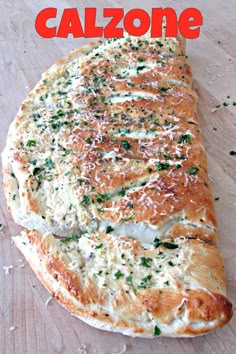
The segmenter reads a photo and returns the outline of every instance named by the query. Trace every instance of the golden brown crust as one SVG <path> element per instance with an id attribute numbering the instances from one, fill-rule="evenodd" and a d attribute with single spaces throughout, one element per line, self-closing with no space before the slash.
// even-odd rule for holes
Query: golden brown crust
<path id="1" fill-rule="evenodd" d="M 197 98 L 196 93 L 191 89 L 192 81 L 191 69 L 186 62 L 185 43 L 181 38 L 156 40 L 144 37 L 139 39 L 127 37 L 116 41 L 95 42 L 73 52 L 53 65 L 43 76 L 42 80 L 23 103 L 15 120 L 10 129 L 6 148 L 3 154 L 4 187 L 8 205 L 15 220 L 22 225 L 31 228 L 39 228 L 42 232 L 51 231 L 62 236 L 83 230 L 103 230 L 105 222 L 110 222 L 115 229 L 125 228 L 128 236 L 135 236 L 129 232 L 133 223 L 144 223 L 150 231 L 157 229 L 160 237 L 185 235 L 217 243 L 217 228 L 212 194 L 208 183 L 206 154 L 202 145 L 196 106 Z M 176 220 L 176 226 L 171 221 Z"/>
<path id="2" fill-rule="evenodd" d="M 225 295 L 225 282 L 222 258 L 216 248 L 198 240 L 189 240 L 182 238 L 173 243 L 177 248 L 171 250 L 162 245 L 155 249 L 144 250 L 140 243 L 135 240 L 124 238 L 118 240 L 116 237 L 103 234 L 90 235 L 90 239 L 82 238 L 75 240 L 62 241 L 57 240 L 51 235 L 42 235 L 36 231 L 26 231 L 24 235 L 14 238 L 16 244 L 24 254 L 39 278 L 56 299 L 73 314 L 95 326 L 136 336 L 153 336 L 156 325 L 160 330 L 162 335 L 175 336 L 193 336 L 207 333 L 226 324 L 232 318 L 232 306 Z M 99 277 L 99 265 L 103 258 L 106 253 L 105 281 L 109 284 L 109 290 L 101 284 Z M 128 263 L 133 263 L 134 267 L 128 279 L 129 266 L 118 261 L 118 255 L 123 254 L 123 259 L 128 259 Z M 84 263 L 88 254 L 93 259 L 88 266 L 93 269 L 87 272 Z M 162 282 L 166 272 L 170 273 L 166 276 L 169 280 Z M 158 273 L 160 264 L 163 268 L 164 273 Z M 139 265 L 146 259 L 145 268 Z M 85 270 L 86 278 L 82 277 Z M 111 277 L 114 283 L 109 283 Z M 120 273 L 113 273 L 115 269 Z M 72 257 L 75 251 L 77 255 Z M 113 278 L 114 274 L 118 279 Z M 208 273 L 208 277 L 203 276 Z"/>

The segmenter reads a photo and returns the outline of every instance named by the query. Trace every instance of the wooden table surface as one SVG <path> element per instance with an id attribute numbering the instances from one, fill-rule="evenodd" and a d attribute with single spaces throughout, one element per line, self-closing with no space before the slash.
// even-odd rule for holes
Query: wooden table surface
<path id="1" fill-rule="evenodd" d="M 0 151 L 4 146 L 8 128 L 15 115 L 21 102 L 39 79 L 41 73 L 58 59 L 77 47 L 89 41 L 85 39 L 44 39 L 39 37 L 35 31 L 34 22 L 39 11 L 46 7 L 57 7 L 61 9 L 68 7 L 77 7 L 82 11 L 86 7 L 109 7 L 142 8 L 149 10 L 154 7 L 169 6 L 179 12 L 187 7 L 196 7 L 202 11 L 204 22 L 199 39 L 188 41 L 189 61 L 193 68 L 195 79 L 195 86 L 199 95 L 199 111 L 201 118 L 204 143 L 208 153 L 209 175 L 215 197 L 219 197 L 216 207 L 219 224 L 220 238 L 219 246 L 223 254 L 227 276 L 229 298 L 236 307 L 236 185 L 235 181 L 236 169 L 236 156 L 231 156 L 229 152 L 236 149 L 236 106 L 232 104 L 236 99 L 236 0 L 223 1 L 219 0 L 206 1 L 202 0 L 188 1 L 183 0 L 175 1 L 128 1 L 120 0 L 78 1 L 72 0 L 52 1 L 0 0 L 0 62 L 1 68 L 0 91 Z M 229 325 L 209 335 L 192 339 L 159 338 L 151 340 L 130 338 L 122 335 L 105 332 L 92 328 L 69 314 L 54 299 L 46 305 L 49 294 L 39 282 L 20 253 L 11 243 L 11 236 L 15 235 L 22 229 L 13 222 L 7 211 L 3 192 L 1 187 L 0 192 L 0 222 L 3 226 L 0 232 L 0 285 L 0 353 L 6 354 L 63 353 L 69 354 L 80 353 L 85 354 L 96 353 L 100 354 L 131 353 L 145 354 L 154 353 L 236 353 L 236 315 Z M 225 102 L 230 104 L 213 113 L 211 111 L 216 105 Z M 98 22 L 102 23 L 101 15 Z"/>

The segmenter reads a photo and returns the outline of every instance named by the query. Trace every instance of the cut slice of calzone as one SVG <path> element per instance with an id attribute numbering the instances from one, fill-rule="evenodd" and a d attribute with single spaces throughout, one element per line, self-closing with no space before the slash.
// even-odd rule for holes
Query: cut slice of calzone
<path id="1" fill-rule="evenodd" d="M 194 336 L 204 334 L 222 326 L 229 321 L 232 316 L 232 306 L 226 296 L 226 290 L 223 263 L 220 253 L 215 247 L 200 240 L 181 237 L 163 240 L 155 239 L 153 244 L 149 249 L 145 249 L 139 241 L 125 237 L 118 237 L 114 234 L 96 233 L 88 235 L 78 236 L 74 235 L 63 239 L 57 239 L 51 234 L 42 235 L 37 231 L 26 231 L 20 236 L 13 238 L 16 245 L 22 252 L 41 281 L 51 294 L 55 298 L 74 315 L 91 325 L 103 329 L 120 332 L 127 335 L 145 337 L 151 337 L 160 335 L 177 337 L 186 336 Z"/>

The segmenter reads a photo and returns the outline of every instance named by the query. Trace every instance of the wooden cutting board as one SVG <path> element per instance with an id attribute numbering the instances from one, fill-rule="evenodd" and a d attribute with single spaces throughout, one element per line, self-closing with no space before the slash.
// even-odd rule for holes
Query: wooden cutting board
<path id="1" fill-rule="evenodd" d="M 1 68 L 0 91 L 0 151 L 4 146 L 8 128 L 15 115 L 21 102 L 39 79 L 41 73 L 58 59 L 68 53 L 73 49 L 86 43 L 87 39 L 42 39 L 37 34 L 34 27 L 35 17 L 41 9 L 51 6 L 61 9 L 68 7 L 76 7 L 82 10 L 86 7 L 99 6 L 102 14 L 102 7 L 123 7 L 127 9 L 138 8 L 149 10 L 154 7 L 172 7 L 178 12 L 188 7 L 195 7 L 201 10 L 204 18 L 204 25 L 199 39 L 188 41 L 189 61 L 193 68 L 195 79 L 195 86 L 199 95 L 199 110 L 205 146 L 208 152 L 209 174 L 214 194 L 217 199 L 216 206 L 219 224 L 220 238 L 219 246 L 224 256 L 228 285 L 228 294 L 235 307 L 236 303 L 236 181 L 236 156 L 231 156 L 230 151 L 236 151 L 236 104 L 236 68 L 236 0 L 223 1 L 219 0 L 209 1 L 198 0 L 192 1 L 130 1 L 118 0 L 80 1 L 64 0 L 59 2 L 38 0 L 34 2 L 23 0 L 0 1 L 0 60 Z M 92 328 L 72 316 L 53 300 L 46 304 L 50 296 L 39 282 L 20 253 L 11 243 L 11 237 L 20 231 L 20 227 L 15 224 L 7 211 L 2 189 L 0 187 L 0 222 L 3 226 L 0 232 L 1 251 L 0 262 L 0 353 L 6 354 L 63 353 L 69 354 L 80 353 L 85 354 L 96 353 L 101 354 L 124 353 L 128 354 L 171 353 L 231 353 L 236 353 L 236 321 L 235 316 L 229 325 L 209 335 L 192 339 L 181 339 L 159 338 L 151 340 L 130 338 L 122 335 L 105 332 Z M 212 113 L 212 108 L 225 102 L 224 108 Z M 102 25 L 102 15 L 98 19 Z"/>

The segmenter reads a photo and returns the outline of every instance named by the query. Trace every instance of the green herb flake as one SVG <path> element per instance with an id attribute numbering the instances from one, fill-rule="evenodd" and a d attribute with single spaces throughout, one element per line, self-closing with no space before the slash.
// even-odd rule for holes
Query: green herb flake
<path id="1" fill-rule="evenodd" d="M 32 170 L 34 171 L 32 172 L 34 176 L 38 175 L 45 170 L 42 168 L 36 167 Z"/>
<path id="2" fill-rule="evenodd" d="M 104 210 L 101 208 L 97 208 L 97 211 L 102 214 L 103 212 L 104 214 Z"/>
<path id="3" fill-rule="evenodd" d="M 128 81 L 127 86 L 132 87 L 134 87 L 136 85 L 130 82 L 129 83 Z"/>
<path id="4" fill-rule="evenodd" d="M 170 166 L 170 164 L 168 163 L 161 163 L 160 160 L 157 164 L 157 170 L 159 171 L 163 170 L 167 170 Z"/>
<path id="5" fill-rule="evenodd" d="M 190 143 L 191 142 L 191 138 L 190 134 L 183 134 L 180 136 L 180 140 L 179 138 L 178 143 Z"/>
<path id="6" fill-rule="evenodd" d="M 84 195 L 83 197 L 83 201 L 80 203 L 83 205 L 88 205 L 90 202 L 90 197 L 88 195 Z"/>
<path id="7" fill-rule="evenodd" d="M 102 243 L 98 245 L 94 248 L 96 249 L 100 249 L 104 246 L 103 245 Z"/>
<path id="8" fill-rule="evenodd" d="M 92 142 L 93 137 L 92 136 L 87 138 L 86 137 L 85 141 L 87 144 L 91 144 Z"/>
<path id="9" fill-rule="evenodd" d="M 125 189 L 122 188 L 118 193 L 118 196 L 123 197 L 127 194 L 126 193 Z"/>
<path id="10" fill-rule="evenodd" d="M 52 162 L 51 158 L 46 158 L 45 161 L 45 166 L 50 170 L 51 170 L 55 167 L 53 161 Z"/>
<path id="11" fill-rule="evenodd" d="M 232 156 L 236 156 L 236 151 L 230 151 L 229 155 L 230 154 Z"/>
<path id="12" fill-rule="evenodd" d="M 168 264 L 173 267 L 174 265 L 175 264 L 171 261 L 168 261 Z"/>
<path id="13" fill-rule="evenodd" d="M 144 267 L 149 268 L 151 267 L 150 262 L 151 264 L 153 260 L 152 259 L 152 258 L 141 257 L 141 261 L 139 265 L 143 266 Z"/>
<path id="14" fill-rule="evenodd" d="M 160 241 L 160 239 L 159 238 L 155 238 L 153 242 L 153 246 L 156 248 L 157 248 L 162 245 L 163 246 L 168 249 L 175 249 L 179 247 L 178 245 L 171 242 L 164 242 Z"/>
<path id="15" fill-rule="evenodd" d="M 136 290 L 133 283 L 133 279 L 131 275 L 127 277 L 126 276 L 126 281 L 130 284 L 134 293 L 135 294 L 136 294 Z"/>
<path id="16" fill-rule="evenodd" d="M 156 43 L 159 47 L 163 47 L 165 45 L 163 43 L 158 40 L 157 39 Z"/>
<path id="17" fill-rule="evenodd" d="M 114 275 L 116 279 L 118 279 L 124 276 L 124 275 L 119 269 Z"/>
<path id="18" fill-rule="evenodd" d="M 106 194 L 98 193 L 97 194 L 97 202 L 100 203 L 106 201 L 110 199 L 110 195 L 105 193 Z"/>
<path id="19" fill-rule="evenodd" d="M 128 204 L 127 202 L 127 206 L 132 209 L 134 209 L 134 204 L 129 202 Z"/>
<path id="20" fill-rule="evenodd" d="M 162 92 L 168 92 L 166 91 L 170 90 L 170 87 L 164 87 L 160 86 L 159 88 L 158 86 L 158 90 Z"/>
<path id="21" fill-rule="evenodd" d="M 74 235 L 67 237 L 60 240 L 61 243 L 64 243 L 72 241 L 78 241 L 79 240 L 79 236 L 77 235 Z"/>
<path id="22" fill-rule="evenodd" d="M 157 326 L 155 326 L 154 329 L 153 336 L 155 336 L 155 337 L 160 335 L 161 333 L 161 331 L 159 327 Z"/>
<path id="23" fill-rule="evenodd" d="M 139 57 L 138 60 L 138 62 L 143 62 L 147 59 L 140 57 Z"/>
<path id="24" fill-rule="evenodd" d="M 129 150 L 131 146 L 129 142 L 125 140 L 122 140 L 121 143 L 122 147 L 126 150 L 124 151 L 128 151 Z"/>
<path id="25" fill-rule="evenodd" d="M 115 230 L 114 229 L 114 228 L 110 226 L 107 226 L 106 230 L 106 234 L 110 233 Z"/>
<path id="26" fill-rule="evenodd" d="M 70 149 L 66 149 L 63 154 L 62 156 L 64 157 L 70 154 L 72 150 Z"/>
<path id="27" fill-rule="evenodd" d="M 196 175 L 198 173 L 199 169 L 198 167 L 194 166 L 193 166 L 189 168 L 188 169 L 187 171 L 189 175 Z"/>
<path id="28" fill-rule="evenodd" d="M 26 147 L 29 147 L 36 146 L 36 141 L 34 140 L 28 140 L 26 144 Z"/>

